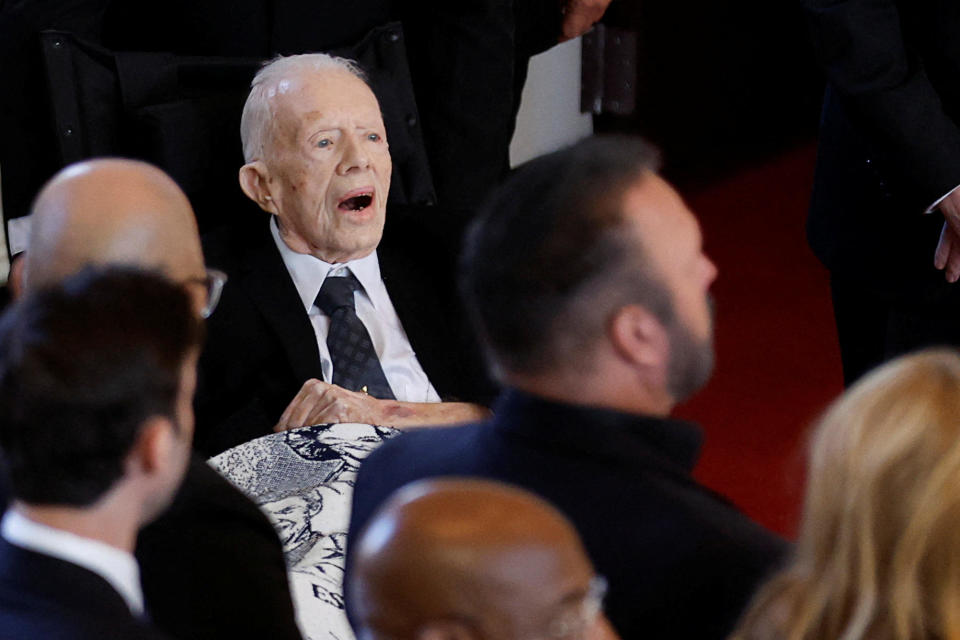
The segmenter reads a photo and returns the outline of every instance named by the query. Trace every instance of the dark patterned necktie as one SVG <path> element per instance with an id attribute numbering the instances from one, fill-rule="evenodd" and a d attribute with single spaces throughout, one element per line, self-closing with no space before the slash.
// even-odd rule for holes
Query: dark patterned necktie
<path id="1" fill-rule="evenodd" d="M 365 390 L 371 396 L 383 399 L 396 399 L 387 381 L 367 330 L 356 314 L 354 303 L 354 292 L 363 288 L 355 276 L 349 272 L 343 277 L 329 276 L 325 279 L 317 296 L 315 303 L 330 319 L 327 343 L 333 366 L 333 384 L 355 391 Z"/>

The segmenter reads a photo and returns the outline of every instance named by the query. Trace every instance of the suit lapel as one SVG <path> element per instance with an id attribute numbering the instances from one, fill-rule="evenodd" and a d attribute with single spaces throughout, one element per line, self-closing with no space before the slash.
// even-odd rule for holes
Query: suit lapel
<path id="1" fill-rule="evenodd" d="M 295 287 L 269 232 L 269 228 L 265 226 L 265 237 L 251 249 L 245 262 L 241 283 L 281 343 L 295 377 L 302 381 L 312 378 L 322 379 L 319 353 L 315 333 L 298 295 Z"/>

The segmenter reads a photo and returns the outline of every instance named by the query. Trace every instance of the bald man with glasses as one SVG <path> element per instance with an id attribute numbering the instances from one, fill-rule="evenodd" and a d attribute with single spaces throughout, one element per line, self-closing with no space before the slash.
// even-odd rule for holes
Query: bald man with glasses
<path id="1" fill-rule="evenodd" d="M 348 595 L 357 637 L 366 640 L 461 639 L 497 638 L 503 640 L 619 640 L 601 611 L 607 582 L 596 574 L 576 531 L 566 518 L 551 505 L 527 491 L 501 483 L 477 479 L 443 478 L 414 483 L 397 491 L 372 518 L 357 540 Z"/>

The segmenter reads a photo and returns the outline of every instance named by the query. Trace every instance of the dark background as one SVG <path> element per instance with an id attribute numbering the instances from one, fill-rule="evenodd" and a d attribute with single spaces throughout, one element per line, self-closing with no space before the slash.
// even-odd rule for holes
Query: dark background
<path id="1" fill-rule="evenodd" d="M 798 7 L 793 4 L 753 0 L 729 3 L 694 0 L 651 1 L 613 0 L 604 23 L 636 33 L 636 108 L 631 115 L 602 114 L 594 118 L 597 132 L 637 132 L 658 144 L 664 152 L 666 175 L 684 187 L 705 185 L 815 137 L 822 86 Z M 26 214 L 33 194 L 59 166 L 55 157 L 56 143 L 40 70 L 39 48 L 22 13 L 11 22 L 8 9 L 25 3 L 0 0 L 0 161 L 3 171 L 4 214 L 8 218 Z M 61 15 L 50 26 L 85 34 L 93 20 L 82 13 L 97 2 L 73 0 L 51 3 L 45 0 L 33 0 L 34 12 L 26 11 L 26 21 L 41 15 L 43 5 L 60 7 Z M 176 16 L 166 16 L 172 30 L 177 22 Z M 234 14 L 223 17 L 233 21 L 245 18 Z M 11 148 L 10 140 L 18 140 L 17 148 Z"/>
<path id="2" fill-rule="evenodd" d="M 816 136 L 823 82 L 813 56 L 799 6 L 793 3 L 749 0 L 733 3 L 702 0 L 645 1 L 629 2 L 614 0 L 604 22 L 637 32 L 637 92 L 635 113 L 629 116 L 601 115 L 595 119 L 595 130 L 636 132 L 656 142 L 664 152 L 667 174 L 676 181 L 701 183 L 724 177 L 744 164 L 755 163 Z"/>

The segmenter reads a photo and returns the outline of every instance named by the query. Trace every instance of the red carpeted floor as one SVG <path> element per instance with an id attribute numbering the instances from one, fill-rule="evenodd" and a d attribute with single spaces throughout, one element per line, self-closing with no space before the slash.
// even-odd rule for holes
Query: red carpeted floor
<path id="1" fill-rule="evenodd" d="M 706 442 L 696 474 L 701 481 L 729 497 L 749 515 L 777 532 L 790 536 L 794 534 L 802 496 L 806 438 L 809 425 L 843 387 L 826 272 L 807 247 L 804 225 L 813 173 L 815 148 L 812 144 L 784 153 L 760 166 L 744 169 L 710 186 L 683 193 L 703 226 L 706 251 L 718 266 L 719 276 L 713 288 L 717 306 L 716 325 L 717 364 L 714 377 L 703 391 L 677 411 L 677 415 L 700 422 L 706 433 Z"/>

